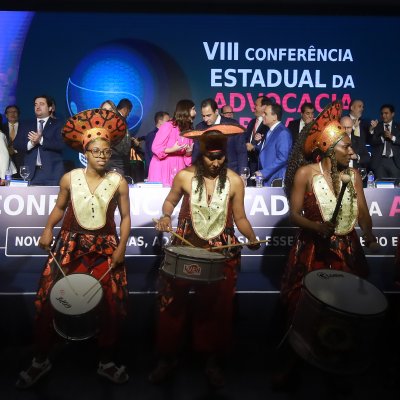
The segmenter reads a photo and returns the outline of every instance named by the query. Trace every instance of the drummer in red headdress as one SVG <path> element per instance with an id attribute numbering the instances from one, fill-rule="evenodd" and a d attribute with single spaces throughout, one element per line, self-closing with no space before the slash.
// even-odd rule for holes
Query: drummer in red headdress
<path id="1" fill-rule="evenodd" d="M 22 371 L 17 382 L 17 388 L 29 388 L 52 368 L 48 357 L 57 336 L 53 326 L 54 311 L 50 299 L 50 293 L 55 283 L 66 274 L 88 274 L 101 281 L 104 296 L 99 309 L 99 331 L 98 335 L 99 359 L 98 373 L 116 383 L 123 383 L 129 379 L 124 367 L 117 367 L 113 361 L 113 351 L 117 341 L 119 326 L 126 313 L 127 285 L 124 261 L 126 245 L 130 230 L 129 194 L 127 182 L 119 173 L 106 171 L 106 165 L 111 153 L 111 146 L 123 138 L 126 132 L 126 123 L 116 114 L 107 110 L 95 109 L 84 111 L 72 117 L 66 122 L 62 133 L 66 142 L 75 149 L 84 152 L 87 160 L 87 167 L 75 169 L 65 174 L 60 180 L 60 189 L 55 206 L 41 235 L 39 246 L 51 251 L 43 270 L 35 302 L 36 311 L 35 326 L 36 353 L 31 365 L 26 371 Z M 114 213 L 118 206 L 121 218 L 119 239 L 116 230 Z M 61 229 L 53 245 L 53 227 L 64 218 Z M 56 266 L 57 262 L 63 272 Z M 88 301 L 82 297 L 82 301 Z"/>
<path id="2" fill-rule="evenodd" d="M 241 233 L 252 243 L 257 239 L 245 214 L 244 205 L 244 185 L 241 177 L 227 167 L 226 152 L 228 135 L 243 133 L 244 128 L 237 125 L 218 125 L 202 131 L 192 131 L 182 134 L 186 137 L 199 139 L 201 154 L 193 165 L 182 170 L 176 175 L 171 189 L 162 207 L 162 216 L 156 225 L 157 230 L 168 232 L 171 228 L 171 215 L 183 196 L 176 233 L 200 249 L 238 243 L 234 233 L 234 222 Z M 223 385 L 224 381 L 219 362 L 221 357 L 225 355 L 231 343 L 232 312 L 237 270 L 240 260 L 239 247 L 233 247 L 226 252 L 226 260 L 224 266 L 225 279 L 208 283 L 171 276 L 162 271 L 160 275 L 159 306 L 159 320 L 157 336 L 157 348 L 161 358 L 159 364 L 149 377 L 151 382 L 156 383 L 168 377 L 176 366 L 178 353 L 185 338 L 186 317 L 191 309 L 192 342 L 194 349 L 204 357 L 206 362 L 205 372 L 210 384 L 217 387 Z M 174 240 L 173 245 L 187 245 L 180 240 Z M 250 248 L 257 249 L 260 244 L 253 244 Z M 194 297 L 189 298 L 189 293 L 192 289 Z"/>
<path id="3" fill-rule="evenodd" d="M 339 123 L 343 105 L 338 101 L 327 106 L 314 121 L 304 128 L 291 154 L 285 179 L 285 189 L 290 205 L 290 217 L 293 223 L 301 229 L 291 250 L 282 281 L 281 290 L 282 299 L 287 308 L 289 321 L 296 305 L 304 276 L 309 272 L 317 269 L 328 268 L 346 271 L 362 277 L 367 276 L 368 270 L 365 256 L 355 229 L 356 222 L 360 225 L 367 245 L 377 242 L 372 232 L 372 224 L 364 194 L 361 178 L 357 170 L 349 167 L 349 163 L 354 153 L 349 136 Z M 341 189 L 345 182 L 347 184 L 335 222 L 332 219 Z"/>

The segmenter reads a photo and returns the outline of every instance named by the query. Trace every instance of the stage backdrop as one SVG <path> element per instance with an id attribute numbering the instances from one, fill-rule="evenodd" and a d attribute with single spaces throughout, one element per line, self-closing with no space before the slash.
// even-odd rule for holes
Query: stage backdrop
<path id="1" fill-rule="evenodd" d="M 0 187 L 0 294 L 14 294 L 32 293 L 36 291 L 41 270 L 45 262 L 46 253 L 37 246 L 40 235 L 56 199 L 59 187 L 49 187 L 11 188 Z M 245 199 L 246 213 L 259 239 L 269 239 L 268 243 L 257 251 L 253 252 L 244 247 L 242 254 L 242 263 L 238 283 L 238 291 L 254 293 L 278 293 L 282 273 L 296 230 L 288 221 L 288 207 L 287 200 L 281 188 L 247 188 Z M 168 192 L 168 188 L 152 188 L 144 189 L 130 188 L 131 217 L 132 221 L 131 232 L 128 242 L 126 259 L 130 292 L 146 293 L 154 291 L 160 261 L 162 257 L 162 246 L 168 245 L 170 234 L 159 234 L 155 231 L 152 219 L 160 216 L 162 203 Z M 400 189 L 366 189 L 366 195 L 369 209 L 373 219 L 374 231 L 381 246 L 379 254 L 372 254 L 365 249 L 371 272 L 369 279 L 378 287 L 388 292 L 397 292 L 398 288 L 394 287 L 394 257 L 397 239 L 400 234 L 399 220 L 400 212 Z M 175 226 L 179 206 L 172 217 Z M 244 238 L 237 232 L 239 240 L 245 242 Z M 59 228 L 55 228 L 54 234 L 58 234 Z M 118 213 L 116 218 L 119 223 Z"/>
<path id="2" fill-rule="evenodd" d="M 134 108 L 128 122 L 133 134 L 142 136 L 153 128 L 153 114 L 160 109 L 173 113 L 176 102 L 183 98 L 192 98 L 198 106 L 203 98 L 214 97 L 220 106 L 226 103 L 233 106 L 236 118 L 245 125 L 252 116 L 254 101 L 258 95 L 263 94 L 273 97 L 283 106 L 285 122 L 298 117 L 301 104 L 307 101 L 313 102 L 319 112 L 329 101 L 342 98 L 346 110 L 352 97 L 365 100 L 365 117 L 378 118 L 380 104 L 391 103 L 400 108 L 400 89 L 398 75 L 400 68 L 400 17 L 346 16 L 318 16 L 187 14 L 90 13 L 0 12 L 0 21 L 4 34 L 0 40 L 0 111 L 10 102 L 20 104 L 23 119 L 33 116 L 33 96 L 47 92 L 56 99 L 58 117 L 63 118 L 83 109 L 96 107 L 107 98 L 117 101 L 125 96 L 132 101 Z M 69 155 L 76 160 L 76 155 Z"/>

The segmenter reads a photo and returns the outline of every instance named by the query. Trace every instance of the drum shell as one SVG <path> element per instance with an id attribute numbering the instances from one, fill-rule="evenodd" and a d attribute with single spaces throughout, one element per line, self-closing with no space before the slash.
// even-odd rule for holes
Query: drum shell
<path id="1" fill-rule="evenodd" d="M 341 310 L 325 303 L 313 295 L 303 283 L 303 285 L 288 337 L 290 343 L 293 348 L 302 358 L 325 371 L 346 374 L 360 372 L 366 369 L 371 362 L 372 350 L 380 332 L 385 315 L 386 309 L 374 314 L 357 314 Z"/>
<path id="2" fill-rule="evenodd" d="M 212 253 L 208 252 L 204 249 L 174 246 L 164 249 L 165 255 L 161 268 L 164 273 L 175 278 L 179 278 L 192 281 L 201 282 L 215 282 L 224 279 L 225 257 L 218 253 Z M 181 254 L 180 249 L 185 250 L 185 254 Z M 187 254 L 193 251 L 193 255 Z"/>
<path id="3" fill-rule="evenodd" d="M 53 287 L 50 294 L 50 299 L 53 309 L 53 324 L 54 328 L 59 335 L 65 339 L 73 341 L 79 341 L 88 339 L 96 335 L 99 329 L 100 309 L 102 305 L 103 291 L 101 284 L 97 285 L 85 296 L 82 295 L 98 280 L 91 276 L 86 274 L 72 274 L 67 277 L 75 279 L 84 279 L 88 281 L 85 286 L 76 288 L 79 297 L 82 302 L 93 302 L 91 307 L 83 312 L 74 314 L 68 313 L 68 308 L 64 311 L 55 305 L 56 292 L 63 291 L 68 291 L 70 297 L 71 295 L 69 285 L 63 282 L 64 278 L 57 282 Z M 90 300 L 93 295 L 94 299 Z M 77 283 L 72 281 L 72 284 Z"/>

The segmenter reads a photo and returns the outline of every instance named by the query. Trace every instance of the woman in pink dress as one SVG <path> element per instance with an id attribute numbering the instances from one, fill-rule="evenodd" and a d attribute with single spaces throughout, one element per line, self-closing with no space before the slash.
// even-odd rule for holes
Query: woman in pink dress
<path id="1" fill-rule="evenodd" d="M 184 100 L 178 101 L 173 119 L 165 123 L 159 128 L 152 145 L 153 156 L 150 162 L 148 180 L 150 182 L 161 182 L 166 186 L 172 186 L 173 179 L 178 172 L 191 164 L 191 157 L 193 145 L 193 140 L 180 136 L 181 132 L 191 129 L 193 129 L 193 121 L 196 115 L 195 106 L 192 100 Z"/>

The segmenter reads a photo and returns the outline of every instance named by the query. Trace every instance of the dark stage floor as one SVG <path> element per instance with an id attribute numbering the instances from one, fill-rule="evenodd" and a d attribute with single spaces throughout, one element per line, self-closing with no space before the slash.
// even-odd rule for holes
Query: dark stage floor
<path id="1" fill-rule="evenodd" d="M 74 343 L 60 343 L 53 356 L 53 370 L 33 388 L 25 392 L 13 389 L 19 370 L 28 364 L 32 354 L 31 331 L 31 320 L 29 312 L 17 309 L 13 298 L 1 299 L 0 306 L 4 314 L 0 360 L 0 398 L 8 400 L 65 400 L 117 399 L 164 400 L 191 400 L 214 399 L 220 400 L 297 399 L 350 399 L 359 400 L 372 399 L 389 400 L 400 399 L 400 350 L 398 344 L 399 331 L 397 299 L 391 299 L 391 305 L 385 327 L 374 348 L 370 349 L 372 362 L 364 372 L 352 375 L 343 375 L 327 373 L 305 363 L 299 363 L 290 390 L 280 391 L 271 389 L 270 379 L 274 368 L 274 348 L 279 340 L 278 321 L 276 312 L 277 295 L 238 295 L 235 323 L 235 340 L 233 352 L 226 363 L 226 386 L 218 391 L 210 389 L 204 376 L 201 364 L 193 354 L 188 352 L 183 356 L 175 375 L 169 382 L 158 386 L 148 383 L 147 376 L 156 362 L 153 346 L 154 320 L 154 299 L 152 295 L 133 296 L 129 323 L 121 340 L 118 359 L 126 365 L 131 378 L 128 383 L 120 386 L 105 381 L 96 374 L 96 348 L 93 341 Z"/>

